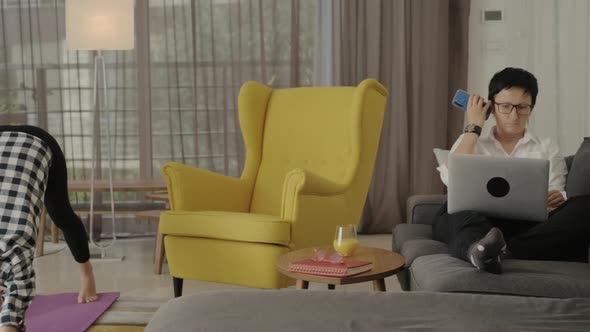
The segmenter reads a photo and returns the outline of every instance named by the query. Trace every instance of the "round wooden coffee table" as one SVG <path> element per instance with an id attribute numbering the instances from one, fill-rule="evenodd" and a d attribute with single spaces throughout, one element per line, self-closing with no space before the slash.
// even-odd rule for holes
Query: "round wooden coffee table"
<path id="1" fill-rule="evenodd" d="M 376 291 L 385 291 L 386 289 L 384 278 L 390 276 L 394 275 L 404 269 L 405 260 L 403 256 L 387 250 L 360 246 L 350 258 L 356 260 L 369 261 L 373 263 L 373 268 L 363 273 L 347 277 L 330 277 L 308 274 L 292 272 L 288 271 L 289 263 L 309 258 L 313 255 L 313 248 L 308 248 L 290 252 L 278 258 L 277 265 L 279 272 L 287 276 L 296 280 L 296 289 L 307 289 L 310 282 L 314 282 L 328 284 L 329 289 L 334 289 L 336 285 L 343 285 L 371 281 L 373 282 L 373 289 Z M 333 252 L 331 246 L 322 248 Z"/>

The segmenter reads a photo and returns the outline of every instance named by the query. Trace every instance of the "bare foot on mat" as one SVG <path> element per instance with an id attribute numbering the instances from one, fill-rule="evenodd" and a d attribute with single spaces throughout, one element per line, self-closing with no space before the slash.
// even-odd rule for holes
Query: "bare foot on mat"
<path id="1" fill-rule="evenodd" d="M 80 264 L 80 276 L 81 286 L 78 297 L 78 303 L 87 303 L 96 301 L 98 298 L 96 290 L 96 286 L 92 266 L 89 261 L 84 263 Z"/>

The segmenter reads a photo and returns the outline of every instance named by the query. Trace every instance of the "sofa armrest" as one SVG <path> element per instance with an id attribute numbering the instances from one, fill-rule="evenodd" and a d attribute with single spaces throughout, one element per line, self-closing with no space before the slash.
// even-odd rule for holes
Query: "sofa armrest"
<path id="1" fill-rule="evenodd" d="M 407 216 L 406 223 L 411 224 L 432 224 L 435 214 L 446 200 L 446 195 L 413 195 L 407 199 Z"/>

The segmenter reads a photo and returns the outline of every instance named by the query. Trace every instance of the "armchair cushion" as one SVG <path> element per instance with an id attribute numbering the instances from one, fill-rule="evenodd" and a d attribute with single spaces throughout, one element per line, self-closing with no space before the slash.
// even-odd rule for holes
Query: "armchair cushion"
<path id="1" fill-rule="evenodd" d="M 291 240 L 291 223 L 274 216 L 260 214 L 214 211 L 200 211 L 196 212 L 184 211 L 169 211 L 162 214 L 160 220 L 160 233 L 167 235 L 176 235 L 186 237 L 196 237 L 259 243 L 278 244 L 288 246 Z"/>

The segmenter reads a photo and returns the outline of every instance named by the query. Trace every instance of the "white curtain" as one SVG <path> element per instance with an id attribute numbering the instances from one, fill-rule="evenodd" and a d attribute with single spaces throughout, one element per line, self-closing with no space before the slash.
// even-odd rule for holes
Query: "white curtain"
<path id="1" fill-rule="evenodd" d="M 554 1 L 531 2 L 531 16 L 534 20 L 533 24 L 531 64 L 540 82 L 543 96 L 538 106 L 541 116 L 533 118 L 531 124 L 535 131 L 546 133 L 555 138 L 560 146 L 563 155 L 569 155 L 574 153 L 580 145 L 584 136 L 590 136 L 590 26 L 589 22 L 590 14 L 590 2 L 585 0 L 565 1 Z"/>
<path id="2" fill-rule="evenodd" d="M 469 88 L 474 92 L 487 94 L 487 85 L 493 73 L 508 66 L 525 68 L 533 73 L 539 81 L 539 94 L 536 107 L 531 118 L 530 128 L 538 136 L 551 138 L 558 143 L 563 156 L 574 154 L 585 136 L 590 136 L 590 10 L 590 1 L 582 0 L 557 1 L 553 0 L 473 0 L 471 9 L 469 71 Z M 504 21 L 496 23 L 481 23 L 481 11 L 487 9 L 504 9 Z"/>
<path id="3" fill-rule="evenodd" d="M 564 156 L 573 154 L 580 145 L 584 136 L 590 136 L 590 111 L 589 107 L 590 85 L 590 26 L 588 20 L 590 16 L 590 2 L 583 0 L 564 1 L 545 0 L 524 2 L 522 8 L 523 12 L 528 11 L 529 29 L 522 34 L 524 43 L 514 43 L 511 55 L 534 73 L 539 80 L 540 92 L 535 114 L 531 119 L 531 129 L 540 136 L 547 136 L 556 140 Z M 526 28 L 522 22 L 517 22 L 522 28 Z"/>

